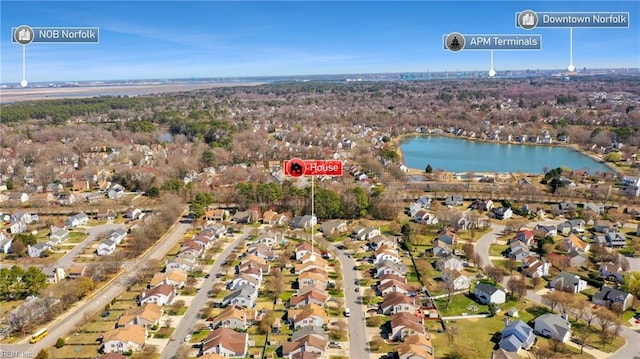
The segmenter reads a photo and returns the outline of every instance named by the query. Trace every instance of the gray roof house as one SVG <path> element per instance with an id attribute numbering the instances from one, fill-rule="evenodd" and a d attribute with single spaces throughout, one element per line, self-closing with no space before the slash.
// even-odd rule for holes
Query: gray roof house
<path id="1" fill-rule="evenodd" d="M 506 302 L 506 292 L 501 289 L 489 284 L 481 282 L 477 284 L 474 290 L 474 293 L 479 303 L 486 304 L 501 304 Z"/>
<path id="2" fill-rule="evenodd" d="M 586 281 L 582 280 L 579 276 L 568 272 L 563 271 L 557 275 L 549 284 L 550 287 L 555 289 L 560 290 L 566 291 L 572 293 L 577 293 L 582 291 L 586 289 L 587 285 Z"/>
<path id="3" fill-rule="evenodd" d="M 609 287 L 607 286 L 603 286 L 600 291 L 593 295 L 592 300 L 593 303 L 611 308 L 615 303 L 620 303 L 622 310 L 628 309 L 631 305 L 633 301 L 633 297 L 631 294 L 618 289 Z"/>
<path id="4" fill-rule="evenodd" d="M 445 205 L 450 206 L 459 206 L 463 205 L 463 197 L 460 195 L 450 195 L 445 198 Z"/>
<path id="5" fill-rule="evenodd" d="M 562 316 L 559 314 L 546 313 L 535 319 L 534 324 L 534 330 L 537 334 L 564 342 L 568 341 L 571 335 L 571 324 Z"/>
<path id="6" fill-rule="evenodd" d="M 34 246 L 28 245 L 27 248 L 27 252 L 29 256 L 29 257 L 36 258 L 40 257 L 43 253 L 44 251 L 49 250 L 50 250 L 51 246 L 47 243 L 41 243 L 43 242 L 32 245 Z"/>
<path id="7" fill-rule="evenodd" d="M 531 327 L 521 320 L 516 321 L 507 322 L 502 332 L 501 339 L 499 343 L 499 347 L 509 352 L 517 352 L 521 349 L 529 349 L 535 340 L 535 336 Z"/>
<path id="8" fill-rule="evenodd" d="M 222 304 L 225 306 L 232 305 L 248 308 L 252 308 L 254 307 L 258 292 L 255 288 L 250 285 L 246 284 L 241 286 L 224 297 Z"/>

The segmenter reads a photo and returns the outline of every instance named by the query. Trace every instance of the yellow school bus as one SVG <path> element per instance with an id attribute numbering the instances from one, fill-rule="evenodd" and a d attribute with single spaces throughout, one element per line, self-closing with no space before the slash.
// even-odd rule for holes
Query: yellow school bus
<path id="1" fill-rule="evenodd" d="M 32 335 L 31 340 L 30 338 L 30 343 L 36 343 L 45 337 L 48 333 L 48 329 L 46 328 L 42 328 Z"/>

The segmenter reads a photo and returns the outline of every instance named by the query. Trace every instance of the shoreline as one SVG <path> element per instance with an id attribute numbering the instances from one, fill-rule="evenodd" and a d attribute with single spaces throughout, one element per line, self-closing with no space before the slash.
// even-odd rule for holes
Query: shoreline
<path id="1" fill-rule="evenodd" d="M 424 169 L 409 167 L 404 160 L 404 155 L 401 149 L 401 145 L 406 139 L 414 137 L 426 137 L 435 136 L 459 139 L 471 141 L 508 145 L 540 146 L 549 147 L 563 147 L 568 148 L 610 169 L 616 175 L 621 177 L 624 173 L 614 164 L 606 161 L 602 158 L 595 154 L 581 149 L 578 144 L 556 143 L 547 144 L 537 143 L 524 143 L 500 140 L 499 141 L 476 138 L 471 138 L 463 136 L 456 136 L 445 133 L 441 134 L 421 133 L 406 133 L 398 136 L 391 141 L 398 155 L 401 164 L 407 167 L 409 174 L 424 173 Z M 545 173 L 527 172 L 514 172 L 510 171 L 504 172 L 481 171 L 479 172 L 486 173 L 500 174 L 507 173 L 519 173 L 527 175 L 542 175 Z M 466 171 L 444 171 L 450 173 L 463 173 Z M 480 171 L 470 171 L 476 173 Z"/>
<path id="2" fill-rule="evenodd" d="M 254 82 L 256 83 L 206 83 L 192 84 L 188 83 L 174 84 L 157 84 L 113 85 L 70 87 L 49 87 L 27 88 L 4 88 L 0 89 L 0 102 L 5 104 L 22 102 L 26 101 L 49 100 L 53 100 L 73 98 L 86 98 L 108 96 L 118 96 L 118 94 L 129 97 L 161 94 L 176 93 L 188 91 L 203 90 L 225 87 L 258 86 L 264 83 Z"/>

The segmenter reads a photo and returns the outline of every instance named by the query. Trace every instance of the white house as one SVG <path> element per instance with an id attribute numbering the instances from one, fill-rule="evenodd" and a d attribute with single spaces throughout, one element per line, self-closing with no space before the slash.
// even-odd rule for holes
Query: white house
<path id="1" fill-rule="evenodd" d="M 478 283 L 474 289 L 474 293 L 478 301 L 483 304 L 501 304 L 506 302 L 506 292 L 503 290 L 491 285 L 484 283 Z"/>
<path id="2" fill-rule="evenodd" d="M 113 240 L 109 239 L 106 239 L 99 244 L 96 250 L 97 255 L 102 256 L 106 256 L 112 254 L 116 249 L 116 244 Z"/>
<path id="3" fill-rule="evenodd" d="M 534 332 L 543 336 L 564 342 L 568 341 L 571 336 L 571 324 L 562 316 L 559 314 L 546 313 L 535 319 L 534 324 Z"/>
<path id="4" fill-rule="evenodd" d="M 80 213 L 73 216 L 67 218 L 65 222 L 66 225 L 72 228 L 78 226 L 87 224 L 89 221 L 89 216 L 84 213 Z"/>

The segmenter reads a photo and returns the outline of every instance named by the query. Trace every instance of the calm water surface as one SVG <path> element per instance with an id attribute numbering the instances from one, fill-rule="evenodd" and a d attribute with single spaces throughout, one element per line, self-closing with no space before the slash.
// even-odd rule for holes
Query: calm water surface
<path id="1" fill-rule="evenodd" d="M 601 172 L 612 172 L 609 168 L 586 156 L 570 148 L 557 146 L 509 144 L 482 142 L 464 139 L 439 136 L 417 136 L 406 138 L 400 146 L 404 159 L 404 164 L 411 168 L 423 169 L 429 164 L 435 169 L 439 168 L 451 172 L 516 172 L 541 173 L 546 166 L 548 169 L 564 166 L 574 170 L 587 169 L 590 173 Z"/>

